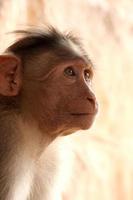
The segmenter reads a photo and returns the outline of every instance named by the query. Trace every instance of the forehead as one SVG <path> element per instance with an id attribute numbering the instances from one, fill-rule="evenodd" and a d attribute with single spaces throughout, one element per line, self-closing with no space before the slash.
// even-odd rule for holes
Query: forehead
<path id="1" fill-rule="evenodd" d="M 63 38 L 54 43 L 49 48 L 45 48 L 45 46 L 42 46 L 36 49 L 30 57 L 31 57 L 32 63 L 36 63 L 37 65 L 37 68 L 39 68 L 40 73 L 45 74 L 49 73 L 49 71 L 50 71 L 57 66 L 59 66 L 61 67 L 68 64 L 79 66 L 88 67 L 92 67 L 92 64 L 86 52 L 82 47 L 82 46 L 78 41 L 77 43 L 74 41 L 70 39 L 65 39 Z M 36 67 L 36 66 L 34 67 L 35 69 Z"/>
<path id="2" fill-rule="evenodd" d="M 77 62 L 77 64 L 82 65 L 86 65 L 86 67 L 88 66 L 89 68 L 92 67 L 92 63 L 91 60 L 90 60 L 88 55 L 84 48 L 83 48 L 81 44 L 75 44 L 73 41 L 69 40 L 68 41 L 68 56 L 70 52 L 71 55 L 70 58 L 71 61 L 71 57 L 72 55 L 73 57 L 72 61 L 73 60 L 75 62 Z M 68 59 L 69 61 L 69 56 Z"/>
<path id="3" fill-rule="evenodd" d="M 76 64 L 78 66 L 82 66 L 90 68 L 92 67 L 92 63 L 90 59 L 88 58 L 87 54 L 86 54 L 79 48 L 74 44 L 70 42 L 70 46 L 66 48 L 66 46 L 64 47 L 62 47 L 48 51 L 42 51 L 40 55 L 39 56 L 39 61 L 40 59 L 41 63 L 45 63 L 45 66 L 50 69 L 51 67 L 51 69 L 55 66 L 63 64 Z"/>
<path id="4" fill-rule="evenodd" d="M 57 70 L 57 66 L 59 71 L 60 70 L 66 66 L 70 66 L 74 65 L 80 69 L 81 68 L 87 68 L 92 69 L 92 65 L 91 61 L 90 61 L 85 53 L 76 45 L 70 41 L 71 42 L 67 45 L 69 46 L 59 46 L 61 47 L 56 49 L 52 49 L 49 51 L 42 51 L 40 55 L 38 60 L 43 64 L 43 68 L 41 70 L 43 75 L 44 71 L 46 75 L 48 73 L 51 71 L 55 70 L 55 66 Z"/>
<path id="5" fill-rule="evenodd" d="M 78 43 L 78 44 L 74 42 L 70 39 L 65 40 L 59 42 L 61 43 L 57 46 L 57 48 L 51 50 L 53 55 L 53 56 L 57 62 L 57 64 L 62 62 L 66 62 L 70 61 L 71 63 L 71 61 L 81 63 L 85 65 L 90 67 L 92 65 L 91 61 L 88 56 L 86 51 L 84 50 L 86 49 L 83 49 L 82 45 Z"/>

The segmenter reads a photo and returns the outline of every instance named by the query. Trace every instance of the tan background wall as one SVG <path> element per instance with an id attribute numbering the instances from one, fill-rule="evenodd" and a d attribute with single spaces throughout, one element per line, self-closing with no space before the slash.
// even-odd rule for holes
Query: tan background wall
<path id="1" fill-rule="evenodd" d="M 132 86 L 133 82 L 133 0 L 1 0 L 0 5 L 0 50 L 2 51 L 13 39 L 11 35 L 5 35 L 6 32 L 11 31 L 17 28 L 22 28 L 26 25 L 39 25 L 49 23 L 57 27 L 61 30 L 72 30 L 78 35 L 82 37 L 85 46 L 96 67 L 94 86 L 100 105 L 100 111 L 93 128 L 84 134 L 76 134 L 71 137 L 73 144 L 74 152 L 76 159 L 72 179 L 65 192 L 64 199 L 75 200 L 133 200 L 133 160 L 132 156 L 133 150 L 133 119 L 132 115 L 133 111 L 133 90 Z"/>

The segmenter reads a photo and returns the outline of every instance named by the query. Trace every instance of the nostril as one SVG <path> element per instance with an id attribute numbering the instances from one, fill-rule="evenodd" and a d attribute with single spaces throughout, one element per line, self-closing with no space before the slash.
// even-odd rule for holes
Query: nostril
<path id="1" fill-rule="evenodd" d="M 95 99 L 91 97 L 87 97 L 87 100 L 91 102 L 91 103 L 95 103 Z"/>
<path id="2" fill-rule="evenodd" d="M 97 101 L 95 97 L 87 97 L 88 102 L 89 101 L 93 108 L 96 113 L 97 113 L 98 109 L 98 105 Z"/>

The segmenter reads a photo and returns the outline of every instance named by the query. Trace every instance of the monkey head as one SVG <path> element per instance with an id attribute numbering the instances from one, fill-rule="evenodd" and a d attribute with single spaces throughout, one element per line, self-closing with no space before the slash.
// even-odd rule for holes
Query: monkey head
<path id="1" fill-rule="evenodd" d="M 78 130 L 82 130 L 89 129 L 93 122 L 98 109 L 98 106 L 96 98 L 91 88 L 91 83 L 93 76 L 93 65 L 91 61 L 88 57 L 79 40 L 70 34 L 63 34 L 53 28 L 49 28 L 47 31 L 37 30 L 17 31 L 17 33 L 21 33 L 23 36 L 8 48 L 3 55 L 0 56 L 0 98 L 4 100 L 2 104 L 7 107 L 7 110 L 15 112 L 22 117 L 24 121 L 35 123 L 42 132 L 57 136 L 58 135 L 65 135 L 70 134 Z"/>

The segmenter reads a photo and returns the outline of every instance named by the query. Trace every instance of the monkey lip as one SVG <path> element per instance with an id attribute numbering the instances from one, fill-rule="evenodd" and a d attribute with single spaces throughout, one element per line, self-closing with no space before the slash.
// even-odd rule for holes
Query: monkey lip
<path id="1" fill-rule="evenodd" d="M 95 113 L 71 113 L 71 115 L 76 116 L 84 116 L 91 115 L 95 115 Z"/>

